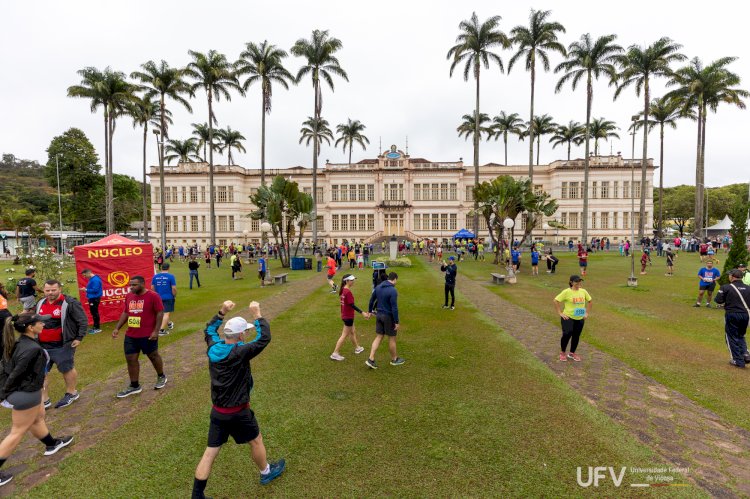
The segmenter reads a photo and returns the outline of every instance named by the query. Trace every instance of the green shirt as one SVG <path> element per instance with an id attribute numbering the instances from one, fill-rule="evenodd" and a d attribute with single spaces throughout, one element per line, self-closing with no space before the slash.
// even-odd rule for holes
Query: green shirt
<path id="1" fill-rule="evenodd" d="M 746 285 L 750 286 L 750 272 L 748 272 L 746 271 L 743 277 L 742 282 Z"/>
<path id="2" fill-rule="evenodd" d="M 592 298 L 586 290 L 581 287 L 577 292 L 571 288 L 567 288 L 560 293 L 555 297 L 555 301 L 564 304 L 564 308 L 563 313 L 571 319 L 576 320 L 582 320 L 586 312 L 586 303 L 591 301 Z"/>

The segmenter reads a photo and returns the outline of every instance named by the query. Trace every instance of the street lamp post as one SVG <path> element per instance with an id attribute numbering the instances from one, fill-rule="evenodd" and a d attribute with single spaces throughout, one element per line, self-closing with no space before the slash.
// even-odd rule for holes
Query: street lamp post
<path id="1" fill-rule="evenodd" d="M 159 203 L 160 201 L 161 237 L 161 248 L 163 254 L 166 248 L 166 221 L 165 198 L 164 165 L 163 147 L 164 141 L 160 139 L 160 131 L 154 128 L 153 132 L 156 140 L 159 159 L 159 172 L 160 196 Z"/>
<path id="2" fill-rule="evenodd" d="M 631 198 L 631 211 L 630 215 L 631 235 L 630 247 L 631 257 L 631 273 L 628 279 L 628 286 L 633 287 L 637 287 L 638 283 L 635 275 L 634 250 L 635 243 L 634 240 L 634 198 L 633 194 L 634 190 L 635 141 L 636 125 L 639 115 L 632 115 L 632 141 L 631 164 L 631 175 L 630 190 L 629 194 Z M 644 128 L 646 125 L 644 122 Z"/>
<path id="3" fill-rule="evenodd" d="M 511 242 L 510 240 L 511 236 L 511 230 L 515 224 L 513 220 L 508 217 L 503 220 L 503 226 L 506 231 L 506 235 L 508 242 L 508 248 L 510 252 Z M 508 282 L 515 282 L 515 275 L 511 264 L 509 260 L 507 268 Z"/>

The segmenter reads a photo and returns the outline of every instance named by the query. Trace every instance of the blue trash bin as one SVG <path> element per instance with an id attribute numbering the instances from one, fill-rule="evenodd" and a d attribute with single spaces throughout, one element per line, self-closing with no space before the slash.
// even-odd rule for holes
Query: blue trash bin
<path id="1" fill-rule="evenodd" d="M 291 270 L 304 270 L 304 258 L 300 257 L 292 257 L 291 260 Z"/>

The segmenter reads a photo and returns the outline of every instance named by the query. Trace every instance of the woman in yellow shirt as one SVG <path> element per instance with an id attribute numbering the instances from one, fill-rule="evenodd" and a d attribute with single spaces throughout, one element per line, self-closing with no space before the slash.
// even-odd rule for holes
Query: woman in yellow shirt
<path id="1" fill-rule="evenodd" d="M 581 357 L 575 353 L 584 325 L 585 320 L 591 311 L 591 297 L 587 291 L 580 286 L 584 279 L 577 275 L 571 275 L 569 282 L 569 288 L 564 290 L 555 297 L 553 302 L 557 312 L 561 319 L 562 334 L 561 341 L 561 351 L 559 355 L 559 361 L 565 361 L 569 358 L 576 362 L 581 362 Z M 567 346 L 570 341 L 570 353 L 566 354 Z"/>

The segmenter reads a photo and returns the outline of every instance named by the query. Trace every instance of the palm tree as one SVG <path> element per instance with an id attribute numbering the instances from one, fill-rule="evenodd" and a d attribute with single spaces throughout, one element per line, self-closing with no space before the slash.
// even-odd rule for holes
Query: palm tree
<path id="1" fill-rule="evenodd" d="M 721 102 L 732 104 L 742 109 L 746 108 L 742 98 L 747 98 L 750 94 L 744 90 L 735 87 L 741 83 L 740 77 L 727 69 L 728 65 L 735 61 L 736 57 L 725 57 L 717 60 L 705 67 L 699 58 L 692 59 L 689 65 L 674 72 L 667 85 L 678 87 L 666 96 L 683 99 L 685 109 L 695 108 L 697 112 L 698 130 L 696 152 L 695 233 L 699 237 L 702 229 L 702 223 L 705 162 L 705 145 L 707 113 L 709 108 L 715 112 Z"/>
<path id="2" fill-rule="evenodd" d="M 677 51 L 682 47 L 668 38 L 664 37 L 645 48 L 637 45 L 631 45 L 626 52 L 617 57 L 617 63 L 621 68 L 614 97 L 616 99 L 624 88 L 634 84 L 636 95 L 640 96 L 642 89 L 644 98 L 643 115 L 643 121 L 649 123 L 650 87 L 650 79 L 657 77 L 666 77 L 671 75 L 670 63 L 687 59 Z M 641 168 L 640 210 L 638 233 L 639 240 L 645 236 L 645 209 L 648 154 L 648 133 L 644 126 L 642 161 Z"/>
<path id="3" fill-rule="evenodd" d="M 622 51 L 622 47 L 614 43 L 617 35 L 605 35 L 594 41 L 588 33 L 581 36 L 580 40 L 569 44 L 567 59 L 561 63 L 555 68 L 555 72 L 565 71 L 565 73 L 556 84 L 555 91 L 559 92 L 569 80 L 574 91 L 577 87 L 579 82 L 585 77 L 587 86 L 585 136 L 584 181 L 584 198 L 582 232 L 582 240 L 587 240 L 588 223 L 589 147 L 589 136 L 593 95 L 593 80 L 605 75 L 609 77 L 612 82 L 616 77 L 616 70 L 614 64 L 617 55 Z"/>
<path id="4" fill-rule="evenodd" d="M 474 135 L 478 130 L 479 136 L 479 141 L 482 140 L 482 135 L 486 135 L 486 139 L 489 139 L 493 133 L 492 127 L 487 125 L 490 121 L 489 116 L 485 113 L 479 113 L 479 124 L 475 123 L 475 114 L 466 114 L 461 117 L 463 121 L 456 129 L 459 137 L 463 137 L 467 140 L 470 138 L 474 139 Z"/>
<path id="5" fill-rule="evenodd" d="M 492 125 L 493 135 L 496 141 L 501 136 L 503 137 L 504 147 L 504 157 L 505 165 L 508 165 L 507 150 L 507 142 L 509 133 L 520 137 L 523 131 L 522 128 L 523 122 L 518 113 L 505 114 L 505 111 L 501 111 L 499 115 L 493 118 L 493 123 Z"/>
<path id="6" fill-rule="evenodd" d="M 579 122 L 571 120 L 568 125 L 558 125 L 558 126 L 550 140 L 554 148 L 560 145 L 567 144 L 567 160 L 570 161 L 571 149 L 571 144 L 579 145 L 583 142 L 585 134 L 584 127 Z"/>
<path id="7" fill-rule="evenodd" d="M 162 60 L 159 65 L 151 60 L 141 65 L 142 71 L 131 72 L 131 77 L 140 82 L 140 87 L 145 93 L 145 97 L 149 99 L 158 97 L 160 110 L 159 131 L 160 140 L 159 155 L 159 162 L 160 170 L 159 175 L 160 195 L 161 245 L 162 249 L 166 247 L 166 218 L 164 174 L 164 162 L 165 144 L 168 139 L 168 126 L 166 103 L 167 96 L 192 112 L 192 108 L 183 95 L 192 93 L 189 86 L 184 80 L 184 69 L 170 67 L 166 61 Z"/>
<path id="8" fill-rule="evenodd" d="M 246 50 L 241 53 L 236 65 L 237 67 L 238 75 L 249 75 L 241 87 L 246 92 L 251 85 L 257 82 L 261 84 L 262 108 L 261 147 L 261 185 L 265 185 L 265 127 L 266 115 L 271 113 L 272 83 L 277 83 L 285 89 L 289 89 L 289 82 L 294 82 L 294 78 L 288 70 L 283 66 L 282 61 L 288 55 L 285 51 L 280 49 L 264 40 L 260 45 L 251 42 L 246 44 Z"/>
<path id="9" fill-rule="evenodd" d="M 329 146 L 334 137 L 332 131 L 330 130 L 328 121 L 323 118 L 308 117 L 308 119 L 302 123 L 303 126 L 300 131 L 301 136 L 299 140 L 300 145 L 304 141 L 306 146 L 309 146 L 312 141 L 314 148 L 320 155 L 320 146 L 322 142 L 326 142 Z"/>
<path id="10" fill-rule="evenodd" d="M 227 101 L 231 100 L 230 90 L 235 90 L 242 94 L 243 90 L 238 82 L 234 67 L 227 59 L 225 55 L 211 49 L 206 54 L 190 50 L 189 55 L 194 59 L 188 65 L 185 71 L 186 76 L 195 80 L 191 87 L 191 93 L 194 94 L 196 90 L 203 89 L 206 93 L 208 108 L 209 145 L 213 145 L 213 125 L 217 123 L 213 108 L 213 100 L 219 101 L 223 96 Z M 211 245 L 216 243 L 216 227 L 214 181 L 213 147 L 209 147 L 209 203 L 210 237 Z"/>
<path id="11" fill-rule="evenodd" d="M 200 159 L 198 154 L 199 150 L 196 139 L 191 137 L 185 140 L 171 139 L 168 140 L 165 145 L 165 160 L 169 165 L 174 159 L 178 160 L 178 163 L 184 163 L 193 162 Z"/>
<path id="12" fill-rule="evenodd" d="M 240 152 L 247 152 L 242 142 L 247 139 L 239 131 L 231 129 L 228 125 L 227 128 L 217 130 L 216 133 L 219 139 L 219 144 L 216 146 L 221 154 L 226 150 L 228 155 L 227 160 L 229 165 L 233 165 L 232 149 L 235 149 Z"/>
<path id="13" fill-rule="evenodd" d="M 128 113 L 132 119 L 134 128 L 139 126 L 143 127 L 143 155 L 142 178 L 142 196 L 143 240 L 149 242 L 149 233 L 148 226 L 149 222 L 148 209 L 147 157 L 148 125 L 159 127 L 160 121 L 160 102 L 153 98 L 144 97 L 135 100 L 129 108 Z M 165 109 L 167 122 L 172 125 L 171 112 Z"/>
<path id="14" fill-rule="evenodd" d="M 608 140 L 611 138 L 620 138 L 616 131 L 620 128 L 612 121 L 607 120 L 603 118 L 594 119 L 590 124 L 589 136 L 594 138 L 595 144 L 594 155 L 599 156 L 598 141 L 599 139 Z"/>
<path id="15" fill-rule="evenodd" d="M 341 135 L 336 141 L 334 145 L 336 147 L 341 143 L 345 153 L 348 146 L 349 152 L 349 159 L 348 164 L 351 165 L 351 160 L 353 144 L 356 142 L 364 149 L 366 149 L 366 144 L 370 143 L 368 138 L 361 133 L 367 127 L 358 120 L 354 120 L 348 119 L 347 123 L 337 125 L 337 132 Z"/>
<path id="16" fill-rule="evenodd" d="M 537 152 L 536 165 L 539 166 L 540 146 L 541 138 L 545 135 L 547 135 L 555 133 L 558 127 L 551 116 L 545 114 L 541 116 L 535 116 L 531 123 L 524 123 L 523 127 L 523 131 L 520 137 L 522 141 L 527 136 L 532 137 L 532 141 L 535 139 L 537 143 Z M 533 183 L 533 177 L 530 177 Z"/>
<path id="17" fill-rule="evenodd" d="M 493 16 L 480 23 L 475 11 L 469 20 L 462 21 L 459 25 L 459 34 L 456 39 L 456 44 L 447 52 L 447 59 L 452 59 L 449 73 L 451 77 L 457 65 L 463 64 L 463 78 L 467 82 L 471 73 L 476 83 L 476 89 L 474 119 L 475 128 L 473 136 L 474 155 L 473 159 L 475 172 L 474 179 L 475 189 L 479 184 L 479 140 L 481 134 L 479 128 L 481 123 L 480 110 L 480 82 L 481 66 L 488 70 L 491 61 L 497 64 L 502 73 L 504 69 L 503 60 L 491 50 L 497 48 L 510 48 L 510 41 L 506 34 L 499 29 L 500 16 Z M 478 235 L 479 225 L 478 205 L 475 199 L 474 205 L 473 232 Z"/>
<path id="18" fill-rule="evenodd" d="M 114 232 L 113 189 L 112 142 L 115 126 L 115 116 L 121 114 L 126 106 L 134 99 L 134 87 L 125 80 L 125 73 L 114 71 L 108 67 L 101 71 L 94 67 L 87 67 L 77 72 L 82 79 L 81 84 L 68 87 L 67 92 L 69 97 L 87 98 L 91 100 L 90 108 L 93 113 L 101 106 L 104 110 L 105 138 L 105 207 L 106 230 L 109 235 Z"/>
<path id="19" fill-rule="evenodd" d="M 518 47 L 516 52 L 509 61 L 508 70 L 509 74 L 517 60 L 525 55 L 525 62 L 526 70 L 531 72 L 530 121 L 535 118 L 534 105 L 536 70 L 536 64 L 537 56 L 542 62 L 544 71 L 550 70 L 548 51 L 555 51 L 563 56 L 567 55 L 565 48 L 558 40 L 558 34 L 567 32 L 561 23 L 546 21 L 552 11 L 539 11 L 532 9 L 529 18 L 529 26 L 518 25 L 511 30 L 511 42 Z M 529 176 L 532 180 L 533 186 L 533 146 L 535 130 L 530 129 L 529 156 Z M 539 157 L 539 149 L 537 145 L 537 166 Z"/>
<path id="20" fill-rule="evenodd" d="M 198 147 L 203 149 L 202 161 L 207 163 L 207 145 L 209 141 L 209 128 L 208 123 L 192 123 L 193 131 L 192 133 L 198 141 Z"/>
<path id="21" fill-rule="evenodd" d="M 338 59 L 334 54 L 342 48 L 342 43 L 339 39 L 330 37 L 328 30 L 313 30 L 310 40 L 302 38 L 297 40 L 290 50 L 294 56 L 305 58 L 306 62 L 298 71 L 294 79 L 298 84 L 306 74 L 310 74 L 314 93 L 314 108 L 313 119 L 317 122 L 321 122 L 322 100 L 322 94 L 321 79 L 327 83 L 330 89 L 334 92 L 333 76 L 338 76 L 348 82 L 348 76 L 345 70 L 341 67 Z M 317 173 L 320 141 L 316 140 L 313 144 L 313 184 L 312 188 L 313 206 L 313 222 L 312 226 L 313 238 L 313 246 L 318 245 L 317 231 L 318 227 L 317 220 Z"/>

